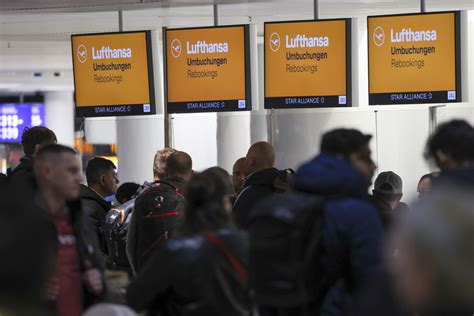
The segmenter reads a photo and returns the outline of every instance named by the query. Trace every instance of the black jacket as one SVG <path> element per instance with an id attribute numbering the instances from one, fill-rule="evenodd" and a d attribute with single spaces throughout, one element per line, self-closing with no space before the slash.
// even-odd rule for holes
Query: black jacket
<path id="1" fill-rule="evenodd" d="M 9 180 L 12 188 L 18 192 L 22 192 L 23 196 L 28 199 L 33 200 L 36 193 L 37 187 L 34 175 L 33 166 L 33 157 L 25 156 L 20 160 L 20 164 L 9 174 Z"/>
<path id="2" fill-rule="evenodd" d="M 92 268 L 97 269 L 103 273 L 104 265 L 103 260 L 98 252 L 98 248 L 95 237 L 93 232 L 90 231 L 85 223 L 85 217 L 82 211 L 80 201 L 76 199 L 76 201 L 68 203 L 69 217 L 70 224 L 72 225 L 74 233 L 76 237 L 77 247 L 82 272 Z M 55 259 L 51 262 L 55 263 L 58 249 L 58 233 L 55 224 L 49 217 L 48 211 L 37 205 L 38 211 L 44 213 L 45 224 L 47 231 L 47 237 L 50 241 L 52 255 Z M 100 295 L 96 295 L 90 292 L 87 287 L 83 286 L 84 300 L 84 309 L 103 300 L 106 291 L 105 286 L 105 282 L 103 279 L 104 289 Z"/>
<path id="3" fill-rule="evenodd" d="M 107 212 L 111 209 L 111 204 L 105 200 L 94 191 L 87 186 L 81 185 L 80 197 L 82 205 L 82 209 L 84 213 L 85 217 L 85 225 L 87 225 L 89 230 L 94 233 L 97 242 L 104 258 L 102 259 L 106 260 L 108 252 L 105 238 L 104 229 L 105 219 Z"/>
<path id="4" fill-rule="evenodd" d="M 166 244 L 157 251 L 144 268 L 130 285 L 127 291 L 127 300 L 130 306 L 138 311 L 147 310 L 152 315 L 166 316 L 170 315 L 177 316 L 185 315 L 190 316 L 210 316 L 214 315 L 239 316 L 249 314 L 249 308 L 246 282 L 241 282 L 224 252 L 209 241 L 201 233 L 170 238 Z M 248 242 L 246 233 L 227 227 L 219 229 L 214 232 L 219 238 L 227 252 L 237 259 L 242 266 L 247 267 Z"/>
<path id="5" fill-rule="evenodd" d="M 449 187 L 453 185 L 459 186 L 467 190 L 474 190 L 474 167 L 461 167 L 459 168 L 455 168 L 442 171 L 438 177 L 434 178 L 431 191 L 442 190 L 446 187 L 450 188 Z"/>
<path id="6" fill-rule="evenodd" d="M 249 216 L 253 208 L 259 201 L 277 191 L 279 190 L 275 188 L 275 181 L 280 178 L 286 179 L 287 170 L 283 170 L 281 171 L 275 168 L 270 168 L 251 174 L 245 182 L 243 189 L 235 202 L 233 209 L 233 216 L 237 226 L 243 229 L 247 229 Z"/>
<path id="7" fill-rule="evenodd" d="M 184 188 L 186 184 L 186 180 L 182 179 L 183 178 L 173 177 L 169 177 L 171 178 L 167 178 L 163 181 L 170 183 L 171 184 L 178 189 L 179 192 L 184 192 Z"/>
<path id="8" fill-rule="evenodd" d="M 4 184 L 8 182 L 8 180 L 7 176 L 1 173 L 0 174 L 0 184 Z"/>

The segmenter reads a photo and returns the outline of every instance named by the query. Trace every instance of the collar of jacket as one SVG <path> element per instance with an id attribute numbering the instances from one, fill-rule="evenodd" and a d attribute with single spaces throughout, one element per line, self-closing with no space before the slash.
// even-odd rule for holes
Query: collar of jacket
<path id="1" fill-rule="evenodd" d="M 80 199 L 85 199 L 92 200 L 98 203 L 105 209 L 109 209 L 112 205 L 104 199 L 94 190 L 86 186 L 81 184 L 80 191 Z"/>
<path id="2" fill-rule="evenodd" d="M 269 169 L 264 169 L 256 172 L 249 175 L 245 181 L 244 186 L 244 188 L 249 186 L 256 185 L 273 185 L 274 182 L 276 178 L 280 175 L 280 171 L 278 169 L 274 168 L 267 168 Z"/>

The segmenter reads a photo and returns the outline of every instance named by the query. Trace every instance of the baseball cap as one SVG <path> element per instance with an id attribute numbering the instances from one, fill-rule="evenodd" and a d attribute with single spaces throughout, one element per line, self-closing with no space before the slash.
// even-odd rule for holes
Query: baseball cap
<path id="1" fill-rule="evenodd" d="M 403 184 L 402 179 L 398 175 L 391 171 L 389 171 L 380 173 L 375 181 L 374 192 L 390 195 L 399 195 L 403 194 Z"/>

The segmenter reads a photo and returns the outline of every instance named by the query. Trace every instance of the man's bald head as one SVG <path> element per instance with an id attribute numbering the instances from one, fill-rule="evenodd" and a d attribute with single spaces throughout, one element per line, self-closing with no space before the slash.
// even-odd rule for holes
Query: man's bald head
<path id="1" fill-rule="evenodd" d="M 273 146 L 270 143 L 261 141 L 263 142 L 258 142 L 252 145 L 249 150 L 246 157 L 246 161 L 249 173 L 254 173 L 266 169 L 273 168 L 275 163 L 275 154 Z"/>
<path id="2" fill-rule="evenodd" d="M 188 180 L 191 178 L 193 173 L 192 168 L 192 160 L 190 156 L 186 153 L 181 151 L 176 151 L 167 158 L 166 163 L 166 173 L 168 178 L 175 177 L 182 178 Z"/>

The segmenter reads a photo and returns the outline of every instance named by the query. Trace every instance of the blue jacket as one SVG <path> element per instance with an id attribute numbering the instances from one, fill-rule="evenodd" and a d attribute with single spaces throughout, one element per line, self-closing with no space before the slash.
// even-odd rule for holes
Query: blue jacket
<path id="1" fill-rule="evenodd" d="M 324 258 L 322 258 L 324 273 L 328 273 L 338 280 L 344 280 L 345 294 L 333 289 L 329 293 L 320 315 L 338 315 L 343 308 L 342 298 L 347 294 L 351 297 L 359 291 L 380 269 L 382 258 L 383 229 L 377 211 L 368 200 L 368 190 L 366 181 L 360 173 L 349 164 L 346 160 L 333 156 L 322 154 L 307 163 L 301 166 L 294 177 L 294 185 L 297 190 L 331 197 L 325 207 L 325 217 L 322 228 L 321 245 L 324 250 Z"/>

